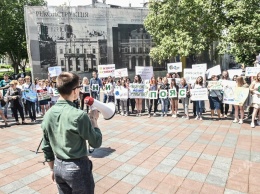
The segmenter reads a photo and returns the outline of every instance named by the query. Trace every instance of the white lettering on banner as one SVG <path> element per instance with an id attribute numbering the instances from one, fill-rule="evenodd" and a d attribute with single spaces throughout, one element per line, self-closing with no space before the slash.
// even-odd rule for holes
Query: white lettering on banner
<path id="1" fill-rule="evenodd" d="M 167 93 L 168 95 L 167 90 L 160 90 L 159 93 L 159 98 L 160 98 L 164 99 L 168 97 Z"/>
<path id="2" fill-rule="evenodd" d="M 168 73 L 181 72 L 182 72 L 182 62 L 177 62 L 179 63 L 168 63 L 167 66 Z"/>
<path id="3" fill-rule="evenodd" d="M 208 100 L 208 92 L 207 88 L 203 88 L 199 89 L 192 89 L 190 90 L 191 96 L 191 100 L 194 101 L 201 101 Z"/>
<path id="4" fill-rule="evenodd" d="M 186 88 L 181 88 L 183 89 L 179 89 L 178 94 L 178 98 L 186 98 Z"/>
<path id="5" fill-rule="evenodd" d="M 192 69 L 199 69 L 204 71 L 205 73 L 207 70 L 207 64 L 205 63 L 203 64 L 194 64 L 192 65 Z"/>
<path id="6" fill-rule="evenodd" d="M 99 90 L 99 84 L 92 84 L 92 89 L 91 87 L 92 92 L 98 92 Z"/>
<path id="7" fill-rule="evenodd" d="M 135 66 L 136 75 L 140 75 L 143 81 L 144 80 L 150 80 L 153 75 L 153 67 L 151 66 L 147 67 L 141 66 Z"/>
<path id="8" fill-rule="evenodd" d="M 127 68 L 123 68 L 121 69 L 115 69 L 115 78 L 117 78 L 128 77 L 128 69 Z"/>
<path id="9" fill-rule="evenodd" d="M 158 97 L 158 91 L 149 91 L 149 99 L 157 99 Z"/>
<path id="10" fill-rule="evenodd" d="M 115 64 L 109 64 L 107 65 L 98 65 L 98 74 L 100 78 L 103 78 L 111 76 L 114 77 L 115 75 Z"/>
<path id="11" fill-rule="evenodd" d="M 245 76 L 256 76 L 260 71 L 260 67 L 246 67 Z"/>
<path id="12" fill-rule="evenodd" d="M 184 78 L 185 78 L 187 83 L 193 84 L 195 83 L 197 78 L 200 76 L 204 77 L 202 78 L 205 79 L 205 72 L 199 69 L 189 69 L 185 68 L 184 71 Z"/>
<path id="13" fill-rule="evenodd" d="M 176 98 L 177 97 L 177 93 L 176 89 L 169 89 L 169 98 Z"/>

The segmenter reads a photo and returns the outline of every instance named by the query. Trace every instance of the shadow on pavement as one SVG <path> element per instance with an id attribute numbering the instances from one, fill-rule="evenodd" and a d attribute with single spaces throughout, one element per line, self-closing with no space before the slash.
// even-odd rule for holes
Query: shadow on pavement
<path id="1" fill-rule="evenodd" d="M 89 155 L 92 156 L 94 158 L 103 158 L 110 155 L 111 154 L 117 150 L 113 149 L 109 148 L 111 147 L 100 147 L 102 148 L 95 149 L 94 152 L 93 152 Z"/>

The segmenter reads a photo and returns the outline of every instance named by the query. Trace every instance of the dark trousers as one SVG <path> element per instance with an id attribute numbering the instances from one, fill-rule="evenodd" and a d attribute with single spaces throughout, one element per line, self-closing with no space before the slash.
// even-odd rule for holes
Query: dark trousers
<path id="1" fill-rule="evenodd" d="M 114 102 L 115 100 L 114 96 L 109 96 L 108 94 L 108 102 Z"/>
<path id="2" fill-rule="evenodd" d="M 221 102 L 220 108 L 221 114 L 224 114 L 224 112 L 226 116 L 227 115 L 229 108 L 229 104 L 225 104 L 225 105 L 222 103 Z M 225 108 L 225 112 L 224 110 Z"/>
<path id="3" fill-rule="evenodd" d="M 104 94 L 103 103 L 107 103 L 107 101 L 108 95 L 106 94 Z"/>
<path id="4" fill-rule="evenodd" d="M 154 108 L 154 113 L 158 112 L 157 111 L 158 101 L 158 99 L 150 99 L 149 106 L 149 115 L 151 112 L 153 106 Z"/>
<path id="5" fill-rule="evenodd" d="M 118 112 L 120 112 L 120 99 L 116 99 L 116 101 Z"/>
<path id="6" fill-rule="evenodd" d="M 87 96 L 91 96 L 90 95 L 89 93 L 84 93 L 82 94 L 81 103 L 81 110 L 83 110 L 84 106 L 84 100 Z M 89 111 L 89 106 L 87 106 L 87 114 Z"/>
<path id="7" fill-rule="evenodd" d="M 23 108 L 20 104 L 18 105 L 17 105 L 11 108 L 12 111 L 14 115 L 15 120 L 18 121 L 18 111 L 23 122 L 25 120 L 24 115 Z"/>
<path id="8" fill-rule="evenodd" d="M 80 159 L 68 160 L 55 159 L 54 164 L 54 174 L 56 183 L 58 188 L 59 194 L 94 194 L 95 183 L 94 182 L 92 171 L 92 162 L 86 157 L 84 157 Z"/>
<path id="9" fill-rule="evenodd" d="M 26 104 L 28 112 L 29 112 L 29 116 L 31 119 L 32 120 L 36 120 L 36 113 L 35 106 L 35 102 L 31 102 L 27 100 L 26 99 Z"/>
<path id="10" fill-rule="evenodd" d="M 193 112 L 194 116 L 197 116 L 196 107 L 196 101 L 192 101 L 193 105 Z"/>
<path id="11" fill-rule="evenodd" d="M 135 99 L 130 99 L 131 108 L 132 112 L 133 113 L 135 109 Z"/>

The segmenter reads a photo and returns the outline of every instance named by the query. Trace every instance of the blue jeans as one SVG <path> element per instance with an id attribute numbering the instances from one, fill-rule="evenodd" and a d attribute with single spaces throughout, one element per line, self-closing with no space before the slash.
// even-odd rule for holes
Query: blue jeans
<path id="1" fill-rule="evenodd" d="M 104 94 L 103 103 L 106 103 L 107 101 L 108 95 L 106 94 Z"/>
<path id="2" fill-rule="evenodd" d="M 91 95 L 94 99 L 99 100 L 100 100 L 100 96 L 99 93 L 95 92 L 91 92 Z"/>
<path id="3" fill-rule="evenodd" d="M 58 188 L 59 194 L 94 194 L 94 189 L 95 185 L 92 172 L 92 163 L 88 158 L 87 156 L 79 159 L 63 160 L 56 158 L 55 157 L 54 166 L 54 174 L 56 183 Z"/>
<path id="4" fill-rule="evenodd" d="M 196 104 L 196 115 L 199 117 L 202 115 L 204 107 L 204 101 L 197 101 L 195 102 Z"/>
<path id="5" fill-rule="evenodd" d="M 166 99 L 161 99 L 162 115 L 163 114 L 167 114 L 168 110 L 168 106 L 169 102 L 168 98 L 164 98 Z"/>

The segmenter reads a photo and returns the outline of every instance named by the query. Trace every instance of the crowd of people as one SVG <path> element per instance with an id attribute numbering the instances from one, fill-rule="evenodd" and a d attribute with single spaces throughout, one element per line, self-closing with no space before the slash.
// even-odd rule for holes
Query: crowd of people
<path id="1" fill-rule="evenodd" d="M 80 95 L 79 99 L 74 101 L 76 107 L 89 112 L 89 107 L 84 104 L 85 97 L 90 96 L 100 101 L 100 95 L 103 94 L 103 103 L 112 102 L 116 103 L 117 113 L 123 116 L 134 115 L 139 117 L 147 114 L 148 117 L 155 116 L 165 117 L 170 116 L 174 118 L 180 117 L 184 119 L 189 119 L 192 117 L 196 120 L 203 120 L 203 116 L 206 111 L 204 100 L 194 101 L 191 100 L 191 89 L 196 89 L 207 88 L 207 82 L 204 77 L 199 76 L 194 84 L 187 83 L 185 78 L 181 77 L 176 73 L 167 73 L 165 77 L 151 77 L 149 91 L 155 91 L 175 89 L 178 94 L 179 89 L 186 89 L 186 93 L 185 98 L 178 97 L 168 98 L 160 98 L 158 94 L 158 99 L 145 99 L 139 98 L 115 99 L 114 89 L 118 86 L 129 90 L 129 83 L 144 83 L 140 75 L 135 75 L 133 81 L 128 77 L 121 78 L 116 80 L 112 77 L 102 78 L 98 78 L 97 73 L 94 71 L 90 80 L 85 76 L 81 81 Z M 0 83 L 0 89 L 3 89 L 3 94 L 0 98 L 7 103 L 0 109 L 0 114 L 6 125 L 8 125 L 7 108 L 10 107 L 17 124 L 20 124 L 18 117 L 19 112 L 23 124 L 25 124 L 25 117 L 28 115 L 32 122 L 36 122 L 36 116 L 43 116 L 49 108 L 55 104 L 59 97 L 54 95 L 56 84 L 56 77 L 43 80 L 36 79 L 32 81 L 30 76 L 16 80 L 9 80 L 8 75 L 4 75 L 4 79 Z M 232 122 L 242 124 L 245 119 L 252 117 L 251 126 L 260 125 L 260 104 L 252 103 L 252 96 L 260 97 L 260 73 L 255 77 L 246 78 L 236 75 L 231 79 L 227 71 L 223 71 L 221 76 L 217 75 L 212 75 L 210 80 L 214 81 L 221 80 L 227 80 L 236 81 L 237 87 L 249 88 L 249 93 L 248 98 L 244 104 L 236 105 L 225 104 L 222 102 L 223 96 L 223 90 L 212 90 L 208 88 L 208 95 L 210 114 L 210 119 L 215 119 L 214 116 L 217 115 L 217 120 L 227 118 L 228 116 L 234 119 Z M 34 102 L 23 99 L 23 92 L 26 88 L 36 92 L 43 91 L 47 91 L 50 95 L 50 99 L 47 99 Z M 93 84 L 98 85 L 99 89 L 95 91 L 91 90 Z M 189 104 L 193 103 L 193 109 L 191 113 L 189 110 Z M 110 85 L 111 90 L 105 90 L 105 85 Z M 84 89 L 89 85 L 89 90 Z M 245 111 L 248 113 L 246 116 Z M 145 103 L 145 109 L 143 106 Z M 176 78 L 178 78 L 178 83 Z"/>

